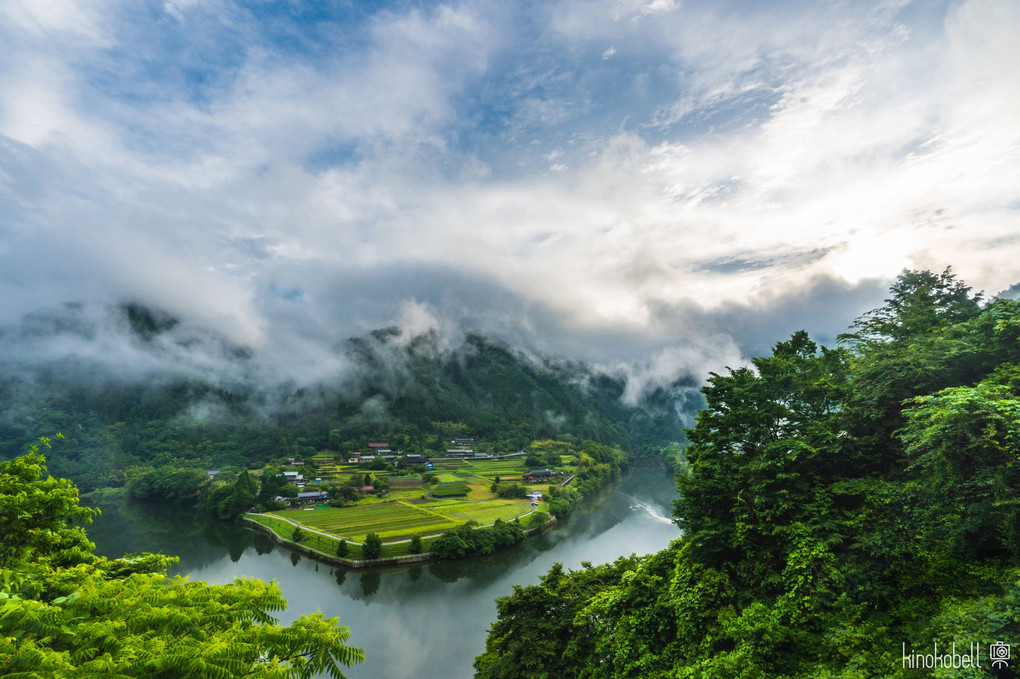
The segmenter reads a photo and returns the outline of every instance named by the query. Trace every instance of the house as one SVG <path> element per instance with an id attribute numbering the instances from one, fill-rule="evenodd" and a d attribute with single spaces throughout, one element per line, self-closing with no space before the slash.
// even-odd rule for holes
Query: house
<path id="1" fill-rule="evenodd" d="M 368 447 L 374 451 L 378 451 L 382 449 L 389 449 L 389 444 L 385 442 L 377 442 L 375 443 L 368 443 Z"/>
<path id="2" fill-rule="evenodd" d="M 541 501 L 543 496 L 541 492 L 534 491 L 536 492 L 531 492 L 526 495 L 527 498 L 533 502 L 531 503 L 536 503 Z"/>
<path id="3" fill-rule="evenodd" d="M 469 457 L 474 455 L 474 450 L 468 449 L 456 448 L 458 449 L 447 449 L 446 452 L 447 457 L 462 458 Z"/>
<path id="4" fill-rule="evenodd" d="M 407 465 L 410 466 L 423 464 L 427 460 L 424 456 L 420 454 L 404 454 L 404 460 Z"/>
<path id="5" fill-rule="evenodd" d="M 369 463 L 375 461 L 376 457 L 373 455 L 362 455 L 360 459 L 360 462 L 365 463 Z"/>
<path id="6" fill-rule="evenodd" d="M 317 502 L 326 499 L 327 495 L 325 491 L 303 491 L 298 493 L 295 501 L 298 503 Z"/>
<path id="7" fill-rule="evenodd" d="M 473 445 L 475 443 L 475 439 L 471 438 L 455 438 L 450 442 L 457 446 Z"/>
<path id="8" fill-rule="evenodd" d="M 299 481 L 303 481 L 304 477 L 300 472 L 296 471 L 283 471 L 282 474 L 288 482 L 295 483 Z"/>
<path id="9" fill-rule="evenodd" d="M 375 494 L 376 490 L 375 490 L 374 486 L 369 485 L 369 486 L 356 487 L 355 490 L 360 493 L 365 494 Z"/>
<path id="10" fill-rule="evenodd" d="M 550 469 L 532 469 L 521 476 L 526 481 L 533 483 L 550 480 L 549 479 L 554 476 L 561 476 L 563 473 Z"/>
<path id="11" fill-rule="evenodd" d="M 216 475 L 220 473 L 220 470 L 207 470 L 207 473 L 210 479 L 214 479 Z"/>

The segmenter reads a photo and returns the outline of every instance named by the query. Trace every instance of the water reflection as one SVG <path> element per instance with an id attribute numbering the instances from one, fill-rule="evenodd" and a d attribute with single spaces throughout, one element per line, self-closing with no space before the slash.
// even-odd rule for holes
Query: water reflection
<path id="1" fill-rule="evenodd" d="M 289 602 L 284 621 L 318 609 L 351 628 L 350 643 L 365 650 L 368 662 L 345 672 L 350 679 L 381 677 L 398 679 L 442 676 L 454 679 L 472 677 L 472 659 L 482 651 L 489 624 L 495 619 L 495 597 L 511 593 L 514 584 L 535 583 L 556 561 L 575 569 L 584 561 L 602 563 L 623 555 L 648 553 L 665 547 L 679 533 L 668 517 L 676 493 L 671 477 L 660 471 L 643 469 L 634 472 L 617 487 L 579 508 L 560 526 L 513 548 L 492 555 L 453 562 L 432 562 L 407 568 L 354 571 L 328 567 L 280 548 L 260 533 L 237 526 L 131 507 L 105 511 L 90 533 L 102 554 L 118 555 L 128 551 L 160 551 L 179 554 L 182 562 L 174 569 L 195 579 L 224 583 L 241 576 L 277 581 Z"/>

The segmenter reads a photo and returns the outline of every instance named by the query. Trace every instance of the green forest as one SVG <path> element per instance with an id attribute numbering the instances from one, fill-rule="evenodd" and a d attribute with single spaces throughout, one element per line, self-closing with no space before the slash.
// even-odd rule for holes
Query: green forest
<path id="1" fill-rule="evenodd" d="M 149 378 L 111 374 L 82 359 L 25 367 L 0 366 L 0 460 L 21 454 L 40 434 L 63 432 L 65 439 L 55 443 L 47 458 L 51 474 L 74 481 L 85 494 L 99 488 L 125 486 L 139 476 L 159 470 L 185 484 L 167 495 L 169 500 L 194 496 L 205 469 L 256 469 L 269 462 L 311 456 L 323 451 L 342 453 L 365 450 L 368 442 L 382 440 L 407 453 L 441 454 L 452 437 L 467 436 L 478 440 L 480 452 L 517 452 L 532 442 L 565 434 L 632 451 L 653 451 L 684 436 L 675 411 L 676 392 L 693 390 L 693 382 L 682 380 L 646 393 L 640 404 L 626 405 L 621 400 L 626 380 L 577 363 L 544 361 L 477 335 L 468 336 L 457 349 L 443 353 L 434 335 L 421 335 L 409 343 L 400 343 L 397 331 L 389 328 L 343 342 L 336 352 L 357 367 L 341 378 L 305 387 L 281 385 L 272 400 L 259 385 L 242 380 L 231 384 L 162 374 Z M 157 352 L 152 338 L 174 327 L 173 321 L 136 305 L 118 308 L 134 346 Z M 233 373 L 244 374 L 250 357 L 238 348 L 223 349 Z M 66 322 L 45 332 L 71 332 Z"/>
<path id="2" fill-rule="evenodd" d="M 743 367 L 712 375 L 703 391 L 707 404 L 688 436 L 686 472 L 677 476 L 681 496 L 672 512 L 684 535 L 659 553 L 571 571 L 556 566 L 535 585 L 519 586 L 498 601 L 498 617 L 475 664 L 478 679 L 670 677 L 950 677 L 1013 676 L 1008 668 L 991 668 L 991 643 L 1020 644 L 1020 302 L 976 295 L 949 271 L 904 271 L 897 280 L 885 305 L 858 318 L 834 348 L 819 347 L 802 331 L 775 345 L 771 354 Z M 979 668 L 927 668 L 913 656 L 932 653 L 936 642 L 942 654 L 955 644 L 961 654 L 976 645 Z"/>

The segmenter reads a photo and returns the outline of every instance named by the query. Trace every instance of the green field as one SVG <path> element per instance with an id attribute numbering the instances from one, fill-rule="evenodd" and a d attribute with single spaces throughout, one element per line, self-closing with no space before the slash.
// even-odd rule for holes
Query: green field
<path id="1" fill-rule="evenodd" d="M 329 556 L 336 556 L 337 540 L 324 536 L 308 532 L 300 544 L 305 547 Z M 279 535 L 289 540 L 293 534 L 294 526 L 271 515 L 246 514 L 247 518 L 270 528 Z M 406 542 L 394 542 L 384 543 L 380 558 L 390 558 L 408 554 Z M 349 543 L 347 558 L 358 560 L 364 558 L 360 544 Z M 423 541 L 424 551 L 428 551 L 432 538 L 425 537 Z"/>
<path id="2" fill-rule="evenodd" d="M 456 526 L 459 522 L 436 513 L 400 502 L 386 502 L 339 508 L 329 508 L 309 510 L 299 509 L 284 510 L 270 513 L 318 530 L 342 537 L 361 542 L 368 533 L 374 532 L 383 538 L 395 539 L 407 538 L 416 533 L 440 532 Z"/>
<path id="3" fill-rule="evenodd" d="M 513 500 L 499 499 L 485 502 L 449 504 L 433 508 L 435 512 L 449 517 L 459 522 L 474 520 L 481 525 L 488 525 L 494 523 L 497 518 L 508 522 L 532 509 L 529 502 L 522 500 Z"/>
<path id="4" fill-rule="evenodd" d="M 498 520 L 510 521 L 531 511 L 530 501 L 520 499 L 501 499 L 490 489 L 497 476 L 505 483 L 520 482 L 522 474 L 528 470 L 521 457 L 510 460 L 451 460 L 438 463 L 435 474 L 443 485 L 431 488 L 416 474 L 405 476 L 395 475 L 382 470 L 370 470 L 358 465 L 335 465 L 332 460 L 318 459 L 319 475 L 345 482 L 354 474 L 371 473 L 374 479 L 386 479 L 391 487 L 388 495 L 364 497 L 353 505 L 336 508 L 327 507 L 282 510 L 249 517 L 271 528 L 288 540 L 295 527 L 275 517 L 282 517 L 306 527 L 357 543 L 363 542 L 367 533 L 377 533 L 384 541 L 383 557 L 407 554 L 407 539 L 416 534 L 428 538 L 472 520 L 485 527 Z M 310 533 L 301 544 L 325 554 L 335 555 L 337 540 L 328 536 Z M 466 496 L 442 497 L 445 484 L 466 490 Z M 349 558 L 360 559 L 360 547 L 352 544 Z M 548 484 L 536 484 L 528 488 L 545 492 Z M 569 467 L 558 467 L 569 475 Z"/>

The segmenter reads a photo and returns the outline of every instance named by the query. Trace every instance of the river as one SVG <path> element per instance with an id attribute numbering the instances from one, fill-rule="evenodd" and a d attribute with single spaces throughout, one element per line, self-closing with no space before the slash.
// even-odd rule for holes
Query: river
<path id="1" fill-rule="evenodd" d="M 637 469 L 600 497 L 583 502 L 561 525 L 514 548 L 493 555 L 452 562 L 432 562 L 418 566 L 369 571 L 336 569 L 280 548 L 253 530 L 178 513 L 161 512 L 130 505 L 106 507 L 89 531 L 98 553 L 111 556 L 147 550 L 179 555 L 180 561 L 172 572 L 213 583 L 227 583 L 240 576 L 277 581 L 289 604 L 281 619 L 284 623 L 316 609 L 331 617 L 336 616 L 351 629 L 349 644 L 364 649 L 367 662 L 344 670 L 349 679 L 427 679 L 433 677 L 467 679 L 473 676 L 472 661 L 483 649 L 488 627 L 496 618 L 495 597 L 511 594 L 514 584 L 533 584 L 556 562 L 575 569 L 583 562 L 602 563 L 630 553 L 645 554 L 660 550 L 680 534 L 669 518 L 671 501 L 677 496 L 673 480 L 665 470 Z"/>

